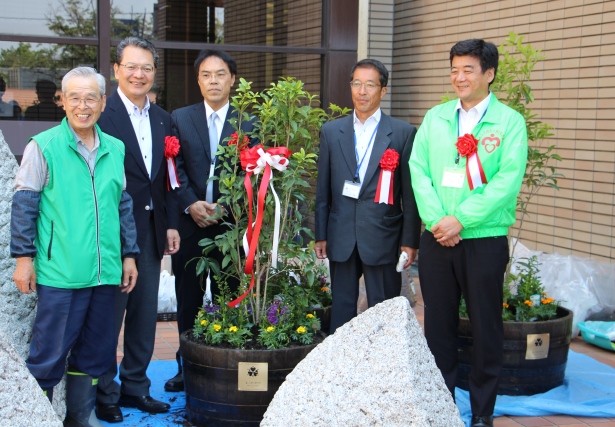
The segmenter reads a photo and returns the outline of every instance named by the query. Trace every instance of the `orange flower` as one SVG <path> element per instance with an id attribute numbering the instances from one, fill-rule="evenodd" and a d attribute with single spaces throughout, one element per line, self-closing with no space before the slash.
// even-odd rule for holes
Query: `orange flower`
<path id="1" fill-rule="evenodd" d="M 524 300 L 524 304 L 528 305 L 530 307 L 532 306 L 532 302 L 530 300 L 526 300 L 525 302 Z"/>
<path id="2" fill-rule="evenodd" d="M 543 305 L 550 304 L 554 301 L 552 298 L 544 298 L 546 299 L 542 299 L 541 302 Z"/>
<path id="3" fill-rule="evenodd" d="M 508 304 L 504 302 L 503 305 L 504 308 L 508 309 L 509 308 L 509 304 Z"/>
<path id="4" fill-rule="evenodd" d="M 330 291 L 329 290 L 329 288 L 327 287 L 321 287 L 321 291 L 326 292 Z"/>

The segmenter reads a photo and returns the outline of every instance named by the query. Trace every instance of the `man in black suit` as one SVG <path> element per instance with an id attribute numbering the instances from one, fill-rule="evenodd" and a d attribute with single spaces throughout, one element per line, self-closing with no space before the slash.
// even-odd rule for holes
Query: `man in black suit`
<path id="1" fill-rule="evenodd" d="M 196 262 L 194 258 L 202 256 L 202 247 L 197 244 L 201 239 L 208 238 L 213 239 L 224 230 L 217 220 L 211 218 L 215 213 L 219 192 L 217 179 L 208 181 L 211 176 L 219 176 L 219 161 L 216 156 L 218 144 L 225 144 L 224 140 L 235 132 L 228 120 L 238 115 L 230 106 L 229 97 L 237 72 L 236 61 L 226 52 L 213 50 L 203 50 L 199 54 L 194 64 L 198 82 L 204 101 L 196 104 L 175 110 L 172 114 L 174 133 L 179 139 L 181 148 L 177 158 L 177 168 L 180 185 L 176 190 L 180 212 L 179 223 L 179 231 L 182 238 L 182 248 L 173 258 L 173 269 L 176 279 L 176 291 L 178 307 L 177 320 L 179 334 L 192 328 L 199 309 L 203 304 L 204 290 L 196 273 Z M 178 353 L 178 374 L 166 382 L 165 391 L 182 391 L 184 386 L 181 366 Z M 213 299 L 218 293 L 218 285 L 212 276 L 211 289 Z M 249 133 L 253 128 L 252 122 L 242 122 L 242 129 Z M 221 264 L 222 257 L 219 251 L 213 251 L 208 255 L 216 257 Z M 230 288 L 237 287 L 238 283 L 229 283 Z"/>
<path id="2" fill-rule="evenodd" d="M 151 382 L 145 374 L 153 353 L 156 327 L 159 278 L 163 254 L 174 254 L 179 248 L 180 240 L 177 228 L 178 208 L 174 193 L 167 190 L 167 163 L 164 155 L 165 137 L 172 136 L 171 115 L 150 101 L 147 95 L 153 85 L 158 59 L 155 47 L 148 41 L 138 37 L 127 37 L 118 44 L 114 68 L 115 76 L 118 80 L 118 91 L 107 98 L 107 108 L 98 123 L 105 132 L 123 141 L 126 147 L 125 170 L 127 191 L 133 199 L 134 215 L 137 228 L 137 240 L 141 253 L 137 265 L 140 274 L 134 291 L 129 294 L 117 292 L 115 322 L 118 337 L 125 312 L 124 337 L 124 355 L 120 368 L 121 387 L 114 379 L 118 370 L 115 364 L 99 379 L 96 409 L 97 418 L 110 422 L 121 422 L 123 417 L 119 406 L 135 407 L 145 412 L 154 413 L 167 412 L 170 406 L 151 397 L 149 391 Z"/>
<path id="3" fill-rule="evenodd" d="M 333 301 L 330 333 L 356 316 L 360 275 L 364 276 L 369 307 L 400 294 L 402 276 L 395 270 L 400 252 L 408 255 L 403 268 L 408 267 L 416 256 L 419 241 L 420 221 L 411 184 L 408 163 L 416 130 L 414 126 L 386 115 L 380 109 L 381 100 L 387 92 L 388 72 L 381 62 L 365 58 L 351 69 L 350 84 L 355 114 L 325 124 L 321 132 L 315 215 L 315 250 L 318 258 L 329 258 Z"/>

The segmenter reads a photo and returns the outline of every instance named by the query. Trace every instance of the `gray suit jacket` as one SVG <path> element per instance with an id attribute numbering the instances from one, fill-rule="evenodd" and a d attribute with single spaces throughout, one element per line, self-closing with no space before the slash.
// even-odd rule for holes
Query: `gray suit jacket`
<path id="1" fill-rule="evenodd" d="M 349 258 L 356 244 L 363 264 L 378 265 L 396 263 L 402 246 L 418 248 L 421 224 L 411 184 L 408 163 L 416 130 L 414 126 L 383 113 L 375 139 L 370 159 L 358 199 L 342 196 L 345 181 L 352 181 L 357 167 L 354 144 L 353 115 L 335 120 L 324 125 L 321 132 L 316 199 L 315 226 L 316 240 L 327 240 L 327 257 L 333 262 L 344 262 Z M 379 163 L 384 151 L 390 147 L 400 154 L 399 165 L 394 172 L 394 201 L 392 205 L 374 202 L 380 173 Z"/>

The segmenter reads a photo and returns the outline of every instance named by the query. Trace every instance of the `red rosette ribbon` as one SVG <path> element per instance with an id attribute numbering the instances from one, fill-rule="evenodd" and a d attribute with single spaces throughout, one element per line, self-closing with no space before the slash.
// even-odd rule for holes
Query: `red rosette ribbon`
<path id="1" fill-rule="evenodd" d="M 167 161 L 167 190 L 174 189 L 180 186 L 180 185 L 175 162 L 175 158 L 178 154 L 180 149 L 180 144 L 178 139 L 174 136 L 166 136 L 164 142 L 164 156 Z"/>
<path id="2" fill-rule="evenodd" d="M 255 282 L 254 269 L 254 259 L 263 220 L 264 204 L 268 185 L 270 186 L 275 202 L 275 217 L 273 241 L 271 254 L 273 267 L 277 267 L 277 255 L 279 240 L 280 216 L 280 202 L 276 192 L 270 181 L 272 176 L 272 168 L 283 171 L 288 167 L 291 151 L 285 147 L 275 147 L 266 150 L 261 144 L 247 149 L 240 151 L 240 160 L 242 168 L 246 171 L 244 181 L 248 202 L 248 223 L 246 232 L 243 238 L 243 244 L 246 255 L 246 262 L 243 273 L 251 275 L 250 285 L 247 290 L 239 297 L 228 303 L 228 307 L 235 307 L 252 291 Z M 263 174 L 258 191 L 256 217 L 253 224 L 253 191 L 251 179 L 251 175 L 258 175 L 263 170 Z"/>
<path id="3" fill-rule="evenodd" d="M 459 155 L 466 158 L 466 174 L 470 190 L 480 187 L 488 182 L 487 181 L 485 174 L 477 152 L 478 150 L 478 140 L 471 134 L 465 134 L 459 137 L 455 145 L 456 145 Z"/>
<path id="4" fill-rule="evenodd" d="M 377 203 L 382 203 L 393 204 L 394 196 L 393 198 L 394 190 L 394 175 L 393 173 L 399 165 L 399 160 L 400 156 L 398 152 L 393 149 L 387 149 L 383 154 L 379 163 L 381 169 L 375 197 L 374 201 Z"/>

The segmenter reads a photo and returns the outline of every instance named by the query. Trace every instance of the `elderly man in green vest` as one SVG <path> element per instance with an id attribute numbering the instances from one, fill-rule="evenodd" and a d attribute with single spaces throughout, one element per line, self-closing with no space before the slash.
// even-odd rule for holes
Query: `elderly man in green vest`
<path id="1" fill-rule="evenodd" d="M 102 132 L 96 123 L 105 107 L 105 79 L 92 68 L 79 67 L 67 72 L 62 81 L 62 103 L 67 115 L 61 124 L 31 138 L 24 152 L 22 162 L 16 177 L 11 220 L 11 255 L 18 259 L 13 278 L 20 291 L 27 294 L 37 291 L 38 305 L 29 356 L 25 364 L 51 401 L 53 388 L 62 379 L 69 351 L 66 391 L 67 414 L 64 426 L 100 426 L 94 411 L 97 378 L 106 371 L 115 358 L 114 311 L 116 286 L 121 286 L 123 291 L 130 292 L 135 285 L 137 274 L 135 259 L 139 253 L 136 241 L 136 230 L 132 213 L 132 200 L 125 190 L 124 163 L 124 146 L 121 141 Z"/>

